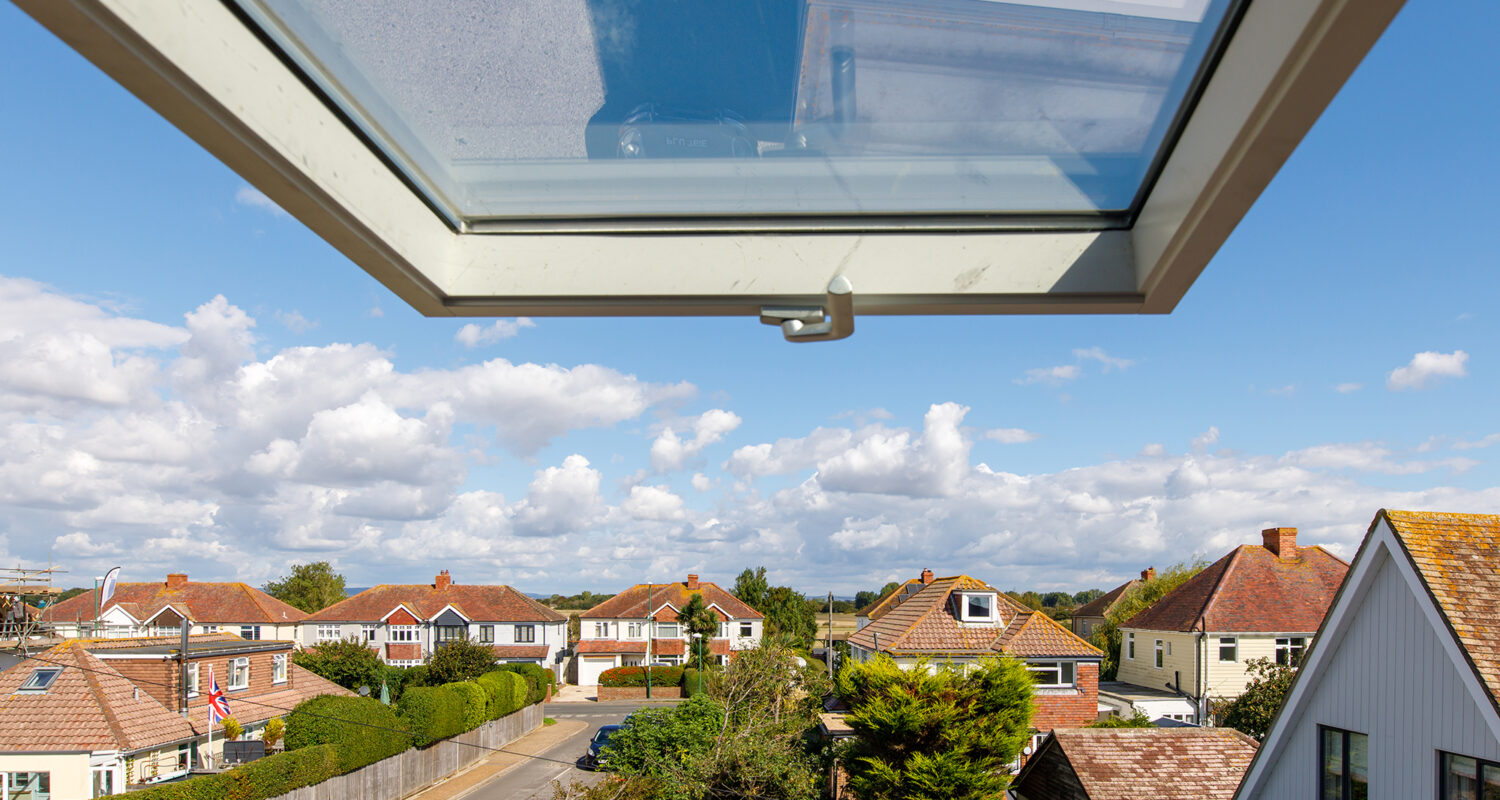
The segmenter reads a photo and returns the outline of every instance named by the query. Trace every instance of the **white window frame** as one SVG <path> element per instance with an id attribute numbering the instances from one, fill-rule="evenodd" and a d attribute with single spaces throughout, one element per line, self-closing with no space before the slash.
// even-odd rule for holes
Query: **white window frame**
<path id="1" fill-rule="evenodd" d="M 1220 636 L 1218 640 L 1219 653 L 1218 660 L 1221 663 L 1236 663 L 1238 660 L 1238 637 L 1228 637 Z M 1229 651 L 1230 658 L 1224 658 L 1226 649 Z"/>
<path id="2" fill-rule="evenodd" d="M 649 227 L 594 223 L 506 224 L 503 235 L 486 235 L 484 224 L 453 221 L 445 208 L 435 211 L 272 50 L 224 4 L 158 0 L 92 0 L 87 13 L 55 0 L 16 0 L 19 6 L 244 177 L 277 204 L 425 315 L 758 315 L 764 306 L 804 305 L 823 297 L 835 266 L 851 281 L 860 313 L 1164 313 L 1172 310 L 1402 6 L 1403 0 L 1361 0 L 1356 13 L 1350 0 L 1257 0 L 1248 4 L 1129 230 L 1038 230 L 1017 219 L 1009 230 L 903 215 L 883 228 L 869 221 L 738 219 L 727 232 L 680 221 Z"/>
<path id="3" fill-rule="evenodd" d="M 342 638 L 342 626 L 337 624 L 318 624 L 316 627 L 316 642 L 319 643 L 337 641 Z"/>
<path id="4" fill-rule="evenodd" d="M 1292 656 L 1298 656 L 1300 661 L 1304 657 L 1311 643 L 1311 637 L 1301 636 L 1277 637 L 1274 642 L 1274 663 L 1281 665 L 1287 665 L 1292 664 Z"/>
<path id="5" fill-rule="evenodd" d="M 739 638 L 754 638 L 754 626 L 752 621 L 741 621 L 739 624 Z"/>
<path id="6" fill-rule="evenodd" d="M 657 622 L 655 625 L 654 638 L 671 639 L 681 638 L 683 636 L 681 623 L 675 622 Z"/>
<path id="7" fill-rule="evenodd" d="M 1028 662 L 1026 667 L 1037 679 L 1036 687 L 1047 689 L 1062 689 L 1075 687 L 1077 678 L 1077 666 L 1075 662 L 1069 661 L 1052 661 L 1048 662 Z"/>
<path id="8" fill-rule="evenodd" d="M 643 638 L 644 623 L 640 622 L 629 622 L 627 625 L 627 631 L 624 638 L 633 639 L 639 639 Z"/>
<path id="9" fill-rule="evenodd" d="M 361 638 L 364 643 L 368 644 L 377 643 L 378 639 L 378 626 L 374 624 L 363 624 L 361 627 Z"/>
<path id="10" fill-rule="evenodd" d="M 251 641 L 257 641 L 261 639 L 261 625 L 240 625 L 240 634 L 241 638 Z"/>
<path id="11" fill-rule="evenodd" d="M 288 662 L 288 657 L 286 653 L 273 654 L 272 663 L 272 684 L 280 684 L 287 682 Z"/>
<path id="12" fill-rule="evenodd" d="M 960 620 L 964 622 L 993 623 L 997 617 L 997 611 L 998 599 L 995 593 L 983 592 L 961 592 L 959 596 L 959 602 Z M 989 614 L 984 616 L 974 615 L 970 613 L 969 603 L 971 598 L 983 598 L 989 602 Z"/>
<path id="13" fill-rule="evenodd" d="M 420 639 L 419 632 L 419 626 L 413 625 L 389 625 L 387 628 L 387 641 L 390 643 L 399 643 L 406 644 L 419 643 Z"/>
<path id="14" fill-rule="evenodd" d="M 1127 651 L 1127 660 L 1135 660 L 1135 634 L 1131 632 L 1126 633 Z"/>
<path id="15" fill-rule="evenodd" d="M 1155 669 L 1164 669 L 1165 654 L 1164 639 L 1154 639 L 1154 659 L 1153 664 Z"/>
<path id="16" fill-rule="evenodd" d="M 187 696 L 190 698 L 199 696 L 199 685 L 200 675 L 199 664 L 195 662 L 188 665 L 187 674 Z"/>
<path id="17" fill-rule="evenodd" d="M 422 661 L 420 660 L 404 659 L 396 659 L 385 662 L 391 667 L 409 668 L 421 665 Z"/>
<path id="18" fill-rule="evenodd" d="M 250 662 L 248 657 L 240 657 L 230 660 L 229 664 L 230 668 L 226 690 L 242 690 L 249 688 L 250 674 Z"/>

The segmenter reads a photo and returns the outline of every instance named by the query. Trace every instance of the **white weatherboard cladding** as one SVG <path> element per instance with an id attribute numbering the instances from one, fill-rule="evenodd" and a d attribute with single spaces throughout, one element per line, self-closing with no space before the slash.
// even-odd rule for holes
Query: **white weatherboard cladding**
<path id="1" fill-rule="evenodd" d="M 1474 678 L 1456 665 L 1425 612 L 1426 596 L 1418 597 L 1402 575 L 1402 566 L 1380 551 L 1366 596 L 1352 610 L 1347 631 L 1339 640 L 1319 643 L 1335 647 L 1296 718 L 1287 721 L 1290 738 L 1282 743 L 1261 790 L 1240 800 L 1314 797 L 1318 772 L 1317 725 L 1325 725 L 1368 734 L 1370 791 L 1371 800 L 1432 797 L 1435 790 L 1438 749 L 1500 762 L 1500 742 L 1491 731 L 1487 716 L 1494 713 L 1476 703 L 1467 682 Z"/>

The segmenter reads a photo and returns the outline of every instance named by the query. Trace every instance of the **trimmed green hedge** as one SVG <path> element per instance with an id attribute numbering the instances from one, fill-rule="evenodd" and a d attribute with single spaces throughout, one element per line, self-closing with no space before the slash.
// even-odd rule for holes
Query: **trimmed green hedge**
<path id="1" fill-rule="evenodd" d="M 444 683 L 443 688 L 447 688 L 459 694 L 464 699 L 464 731 L 472 730 L 478 727 L 488 720 L 488 693 L 474 681 Z"/>
<path id="2" fill-rule="evenodd" d="M 377 700 L 368 697 L 324 695 L 303 701 L 288 714 L 284 743 L 288 752 L 326 744 L 337 747 L 341 760 L 341 772 L 348 772 L 403 751 L 411 746 L 413 740 L 394 711 Z"/>
<path id="3" fill-rule="evenodd" d="M 699 670 L 695 668 L 690 667 L 684 668 L 681 680 L 681 685 L 684 697 L 693 697 L 700 693 L 700 686 L 706 687 L 706 681 L 702 677 Z"/>
<path id="4" fill-rule="evenodd" d="M 646 687 L 647 670 L 649 669 L 652 686 L 680 686 L 684 671 L 682 667 L 667 666 L 663 667 L 645 667 L 632 666 L 609 669 L 600 674 L 600 686 L 613 687 Z"/>
<path id="5" fill-rule="evenodd" d="M 341 755 L 338 747 L 332 744 L 322 744 L 275 754 L 243 765 L 226 772 L 148 788 L 130 794 L 131 800 L 263 800 L 285 794 L 299 788 L 317 784 L 341 774 Z"/>
<path id="6" fill-rule="evenodd" d="M 538 665 L 530 663 L 499 664 L 493 671 L 511 672 L 519 675 L 526 679 L 528 686 L 525 704 L 530 705 L 541 702 L 546 699 L 548 687 L 555 683 L 555 677 L 551 672 Z"/>
<path id="7" fill-rule="evenodd" d="M 523 676 L 516 672 L 496 670 L 481 675 L 475 682 L 486 692 L 488 701 L 487 712 L 489 718 L 496 719 L 519 710 L 525 707 L 530 684 Z"/>
<path id="8" fill-rule="evenodd" d="M 416 747 L 425 747 L 435 742 L 465 732 L 466 697 L 448 686 L 436 687 L 413 687 L 406 689 L 396 706 L 398 715 L 405 721 Z"/>

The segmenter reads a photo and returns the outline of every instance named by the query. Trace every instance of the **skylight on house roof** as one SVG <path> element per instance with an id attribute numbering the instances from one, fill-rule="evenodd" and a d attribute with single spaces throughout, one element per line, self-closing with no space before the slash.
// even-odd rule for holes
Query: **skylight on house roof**
<path id="1" fill-rule="evenodd" d="M 750 0 L 722 3 L 520 0 L 505 3 L 368 0 L 12 0 L 419 311 L 429 315 L 747 315 L 775 325 L 797 342 L 851 334 L 855 315 L 961 313 L 1165 313 L 1172 310 L 1403 4 L 1403 0 Z"/>
<path id="2" fill-rule="evenodd" d="M 27 677 L 18 690 L 21 693 L 41 694 L 46 692 L 54 683 L 62 671 L 62 667 L 42 667 L 36 669 Z"/>

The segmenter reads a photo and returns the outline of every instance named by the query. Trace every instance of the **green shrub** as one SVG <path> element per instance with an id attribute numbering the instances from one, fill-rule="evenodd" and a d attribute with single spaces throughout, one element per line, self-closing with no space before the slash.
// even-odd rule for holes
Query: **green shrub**
<path id="1" fill-rule="evenodd" d="M 130 794 L 132 800 L 263 800 L 288 793 L 296 789 L 321 783 L 341 773 L 341 756 L 336 745 L 323 744 L 271 755 L 219 774 L 205 775 L 178 782 L 147 788 Z"/>
<path id="2" fill-rule="evenodd" d="M 425 747 L 439 740 L 464 732 L 465 710 L 465 697 L 448 687 L 413 687 L 405 690 L 396 707 L 397 714 L 404 720 L 416 746 Z"/>
<path id="3" fill-rule="evenodd" d="M 499 671 L 512 672 L 520 675 L 527 680 L 528 690 L 525 700 L 525 705 L 530 705 L 541 702 L 546 699 L 548 688 L 555 682 L 555 678 L 551 672 L 538 665 L 530 663 L 513 663 L 498 665 L 495 669 Z"/>
<path id="4" fill-rule="evenodd" d="M 518 673 L 504 670 L 497 670 L 483 674 L 476 682 L 486 691 L 488 699 L 487 713 L 490 719 L 497 719 L 524 708 L 530 685 L 526 679 Z"/>
<path id="5" fill-rule="evenodd" d="M 324 695 L 304 701 L 288 714 L 285 735 L 285 750 L 290 751 L 327 744 L 337 747 L 341 760 L 341 772 L 347 772 L 399 753 L 412 746 L 412 738 L 405 731 L 405 727 L 392 709 L 371 698 L 347 696 Z"/>
<path id="6" fill-rule="evenodd" d="M 689 667 L 683 670 L 681 681 L 681 685 L 684 697 L 692 697 L 705 692 L 708 684 L 702 680 L 702 676 L 699 670 L 695 668 Z M 700 686 L 703 687 L 700 691 Z"/>
<path id="7" fill-rule="evenodd" d="M 419 665 L 414 667 L 400 667 L 386 666 L 382 674 L 382 678 L 385 682 L 389 692 L 391 701 L 396 702 L 406 688 L 410 687 L 431 685 L 428 679 L 428 671 L 426 665 Z M 372 696 L 378 697 L 378 685 L 372 688 Z"/>
<path id="8" fill-rule="evenodd" d="M 651 685 L 655 687 L 668 686 L 681 686 L 684 668 L 671 666 L 661 667 L 633 667 L 620 667 L 604 671 L 600 676 L 600 685 L 610 687 L 646 687 L 647 671 L 649 669 Z"/>
<path id="9" fill-rule="evenodd" d="M 473 681 L 444 683 L 443 687 L 458 693 L 464 699 L 464 730 L 472 730 L 478 727 L 488 720 L 488 696 L 485 690 Z"/>

